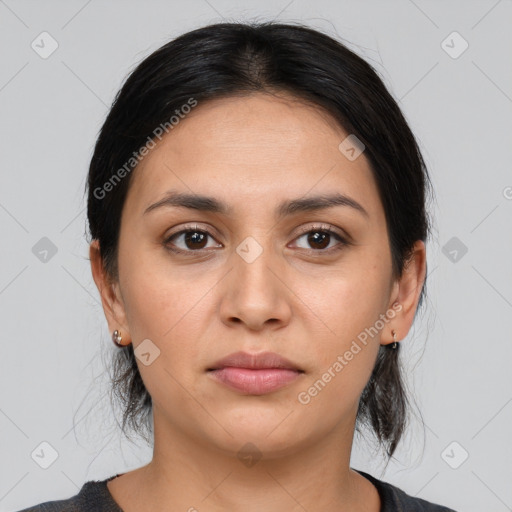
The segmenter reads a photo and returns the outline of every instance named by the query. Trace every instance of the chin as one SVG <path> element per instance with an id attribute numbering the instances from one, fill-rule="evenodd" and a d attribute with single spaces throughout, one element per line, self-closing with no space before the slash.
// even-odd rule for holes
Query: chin
<path id="1" fill-rule="evenodd" d="M 227 432 L 221 429 L 221 438 L 210 439 L 224 450 L 237 452 L 243 447 L 248 444 L 252 445 L 268 459 L 291 454 L 305 444 L 311 442 L 311 438 L 316 436 L 312 433 L 304 432 L 304 424 L 300 427 L 294 421 L 283 420 L 289 413 L 284 413 L 277 419 L 275 414 L 266 421 L 261 415 L 255 416 L 248 415 L 244 421 L 219 421 L 225 428 Z M 251 446 L 246 446 L 247 450 L 251 450 Z M 322 436 L 323 432 L 317 435 Z"/>

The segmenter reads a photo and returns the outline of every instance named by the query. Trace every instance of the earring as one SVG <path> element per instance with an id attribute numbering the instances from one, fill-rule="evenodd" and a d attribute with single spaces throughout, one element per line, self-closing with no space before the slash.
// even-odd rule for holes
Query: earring
<path id="1" fill-rule="evenodd" d="M 125 346 L 121 344 L 122 338 L 120 331 L 116 330 L 115 330 L 112 335 L 112 340 L 114 344 L 118 347 L 122 348 Z"/>
<path id="2" fill-rule="evenodd" d="M 396 333 L 393 329 L 392 332 L 392 333 L 394 341 L 390 346 L 390 349 L 395 350 L 398 348 L 398 343 L 396 339 Z"/>

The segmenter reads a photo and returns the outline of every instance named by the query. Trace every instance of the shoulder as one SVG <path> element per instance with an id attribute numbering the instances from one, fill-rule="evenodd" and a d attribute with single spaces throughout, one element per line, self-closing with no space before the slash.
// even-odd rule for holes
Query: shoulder
<path id="1" fill-rule="evenodd" d="M 382 512 L 457 512 L 452 509 L 418 498 L 408 495 L 404 491 L 393 485 L 378 479 L 369 474 L 359 470 L 355 470 L 372 482 L 377 489 L 381 498 L 382 504 Z"/>
<path id="2" fill-rule="evenodd" d="M 99 481 L 89 481 L 84 483 L 78 494 L 69 498 L 55 501 L 50 501 L 34 505 L 17 512 L 87 512 L 91 511 L 102 512 L 123 512 L 114 500 L 108 489 L 106 483 L 115 476 Z"/>

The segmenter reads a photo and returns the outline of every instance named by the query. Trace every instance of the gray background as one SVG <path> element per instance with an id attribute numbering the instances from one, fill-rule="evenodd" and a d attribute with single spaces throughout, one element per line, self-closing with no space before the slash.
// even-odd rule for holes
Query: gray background
<path id="1" fill-rule="evenodd" d="M 427 247 L 429 268 L 427 309 L 403 342 L 408 383 L 425 422 L 425 431 L 414 417 L 407 436 L 387 470 L 368 442 L 357 439 L 351 465 L 395 484 L 411 494 L 464 511 L 512 511 L 512 389 L 510 371 L 512 348 L 509 321 L 512 311 L 511 219 L 512 215 L 511 131 L 512 93 L 512 5 L 510 0 L 468 1 L 275 1 L 193 0 L 185 2 L 141 1 L 0 1 L 0 71 L 1 153 L 0 224 L 2 236 L 0 275 L 0 308 L 2 332 L 0 403 L 0 510 L 11 511 L 47 500 L 74 496 L 86 480 L 98 479 L 141 466 L 151 459 L 151 451 L 143 442 L 130 444 L 121 438 L 108 402 L 108 376 L 105 366 L 113 349 L 89 265 L 83 188 L 95 138 L 115 94 L 129 71 L 142 59 L 170 38 L 201 25 L 222 20 L 273 19 L 303 22 L 350 42 L 353 49 L 375 66 L 399 103 L 418 139 L 433 180 L 438 201 L 432 207 L 436 230 Z M 33 41 L 41 47 L 42 32 L 46 30 L 59 45 L 55 52 L 45 59 L 31 47 Z M 57 458 L 46 470 L 52 451 L 41 443 L 47 442 L 57 451 Z M 56 254 L 41 252 L 50 242 L 57 248 Z M 470 46 L 459 56 L 465 40 Z M 52 48 L 47 35 L 44 48 Z"/>

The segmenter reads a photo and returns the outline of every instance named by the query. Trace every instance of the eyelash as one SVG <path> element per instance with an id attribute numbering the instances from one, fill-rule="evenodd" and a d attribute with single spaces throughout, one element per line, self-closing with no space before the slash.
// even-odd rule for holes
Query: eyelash
<path id="1" fill-rule="evenodd" d="M 296 239 L 310 233 L 315 233 L 320 232 L 337 238 L 340 243 L 328 249 L 302 249 L 309 254 L 317 253 L 329 255 L 342 249 L 346 246 L 351 245 L 346 238 L 335 231 L 331 229 L 330 225 L 321 224 L 300 229 L 299 235 Z M 200 253 L 204 251 L 208 251 L 208 249 L 201 249 L 195 250 L 191 249 L 187 250 L 171 247 L 171 241 L 180 235 L 192 232 L 204 233 L 214 239 L 214 235 L 206 229 L 201 229 L 196 225 L 194 226 L 187 226 L 183 229 L 171 235 L 165 239 L 164 246 L 173 253 L 186 255 L 189 256 L 194 253 Z"/>

